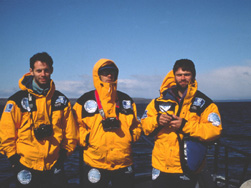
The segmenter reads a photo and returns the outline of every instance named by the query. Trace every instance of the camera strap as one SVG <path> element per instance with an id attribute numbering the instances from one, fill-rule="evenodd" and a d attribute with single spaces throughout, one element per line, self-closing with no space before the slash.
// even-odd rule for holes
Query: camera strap
<path id="1" fill-rule="evenodd" d="M 32 109 L 34 106 L 33 102 L 35 101 L 32 100 L 33 96 L 28 92 L 28 102 L 27 111 L 30 112 L 30 117 L 32 121 L 32 126 L 34 126 L 34 122 L 32 114 Z M 49 117 L 50 123 L 51 125 L 52 123 L 52 110 L 51 113 Z"/>
<path id="2" fill-rule="evenodd" d="M 98 108 L 99 112 L 103 119 L 103 120 L 107 119 L 105 117 L 105 114 L 102 106 L 101 103 L 97 90 L 95 90 L 95 95 L 96 101 L 98 105 Z M 116 108 L 119 109 L 119 105 L 117 101 L 116 106 Z M 118 115 L 116 112 L 116 118 L 118 121 Z"/>
<path id="3" fill-rule="evenodd" d="M 32 121 L 32 127 L 34 127 L 34 122 L 31 109 L 33 108 L 32 96 L 28 91 L 28 104 L 27 109 L 29 113 L 30 111 L 30 117 Z"/>

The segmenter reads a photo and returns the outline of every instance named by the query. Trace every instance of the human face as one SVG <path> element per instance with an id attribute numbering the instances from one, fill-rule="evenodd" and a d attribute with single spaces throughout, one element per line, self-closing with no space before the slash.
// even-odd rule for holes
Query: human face
<path id="1" fill-rule="evenodd" d="M 30 74 L 35 77 L 34 78 L 35 82 L 37 83 L 40 88 L 45 88 L 50 81 L 50 77 L 53 71 L 53 68 L 50 68 L 45 62 L 37 61 L 34 63 L 34 67 L 32 70 L 30 67 Z"/>
<path id="2" fill-rule="evenodd" d="M 113 71 L 109 69 L 105 70 L 103 70 L 100 74 L 100 78 L 102 82 L 109 83 L 116 81 L 115 80 L 115 73 L 116 75 L 115 71 Z"/>
<path id="3" fill-rule="evenodd" d="M 192 73 L 189 71 L 183 71 L 182 68 L 180 68 L 175 72 L 174 76 L 175 74 L 175 79 L 177 86 L 181 89 L 185 89 L 187 88 L 189 83 L 191 82 L 192 78 Z"/>

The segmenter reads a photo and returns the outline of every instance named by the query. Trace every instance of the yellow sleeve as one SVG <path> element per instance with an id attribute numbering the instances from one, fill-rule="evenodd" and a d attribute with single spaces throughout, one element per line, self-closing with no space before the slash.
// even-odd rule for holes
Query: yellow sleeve
<path id="1" fill-rule="evenodd" d="M 68 105 L 64 110 L 64 116 L 62 121 L 64 129 L 64 138 L 62 142 L 62 144 L 63 148 L 67 150 L 69 155 L 73 152 L 77 144 L 77 132 L 78 130 L 76 121 L 75 121 L 71 107 L 70 101 L 69 100 Z"/>
<path id="2" fill-rule="evenodd" d="M 132 104 L 134 115 L 133 121 L 131 126 L 130 129 L 132 133 L 133 138 L 133 142 L 134 142 L 138 141 L 141 135 L 142 129 L 141 124 L 137 117 L 137 111 L 135 103 Z"/>
<path id="3" fill-rule="evenodd" d="M 220 136 L 222 129 L 222 124 L 220 114 L 217 106 L 213 103 L 207 107 L 201 115 L 200 121 L 195 121 L 187 119 L 187 121 L 182 129 L 182 132 L 191 134 L 190 135 L 190 136 L 199 138 L 201 140 L 208 141 L 212 141 L 216 139 Z"/>
<path id="4" fill-rule="evenodd" d="M 73 107 L 74 116 L 76 121 L 78 125 L 78 129 L 79 133 L 78 138 L 79 145 L 83 147 L 86 147 L 88 143 L 87 136 L 90 132 L 90 130 L 84 122 L 82 116 L 82 105 L 78 104 L 80 103 L 75 103 L 75 105 Z"/>
<path id="5" fill-rule="evenodd" d="M 0 123 L 0 149 L 1 153 L 7 156 L 8 158 L 15 154 L 16 154 L 16 145 L 17 135 L 17 131 L 20 126 L 21 122 L 21 111 L 19 107 L 17 106 L 15 102 L 10 100 L 7 103 L 2 114 L 1 120 Z"/>
<path id="6" fill-rule="evenodd" d="M 155 108 L 155 99 L 153 99 L 148 105 L 146 108 L 146 109 L 141 119 L 142 127 L 143 130 L 145 135 L 148 135 L 152 133 L 158 126 L 157 117 L 158 117 L 158 113 Z"/>

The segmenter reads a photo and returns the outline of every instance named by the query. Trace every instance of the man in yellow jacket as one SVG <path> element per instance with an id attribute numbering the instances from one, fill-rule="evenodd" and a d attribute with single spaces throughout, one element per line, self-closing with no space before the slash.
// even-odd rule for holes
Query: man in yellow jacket
<path id="1" fill-rule="evenodd" d="M 83 177 L 85 187 L 92 188 L 102 188 L 107 187 L 110 182 L 114 188 L 128 188 L 133 187 L 134 173 L 132 166 L 133 165 L 132 154 L 132 143 L 138 140 L 141 134 L 141 125 L 137 118 L 136 106 L 131 97 L 124 93 L 117 91 L 117 86 L 118 68 L 112 60 L 106 59 L 100 59 L 95 65 L 93 69 L 93 77 L 94 85 L 96 90 L 91 91 L 84 94 L 79 98 L 73 108 L 79 127 L 79 144 L 84 147 L 83 157 L 85 165 Z"/>
<path id="2" fill-rule="evenodd" d="M 217 107 L 213 101 L 197 89 L 197 82 L 195 78 L 196 74 L 194 63 L 191 60 L 185 59 L 177 60 L 172 71 L 169 72 L 163 81 L 160 91 L 160 97 L 153 99 L 147 107 L 141 121 L 143 130 L 146 135 L 155 135 L 155 143 L 152 155 L 152 163 L 153 169 L 152 173 L 153 185 L 154 188 L 194 188 L 197 180 L 197 174 L 200 170 L 205 159 L 206 147 L 207 143 L 218 138 L 222 129 L 220 115 Z"/>
<path id="3" fill-rule="evenodd" d="M 53 71 L 53 60 L 46 52 L 36 54 L 30 58 L 30 71 L 19 80 L 19 86 L 21 90 L 16 93 L 8 99 L 7 103 L 3 112 L 0 124 L 0 152 L 7 156 L 13 168 L 17 181 L 17 187 L 66 187 L 67 183 L 64 173 L 63 164 L 65 158 L 73 152 L 77 143 L 77 130 L 75 121 L 72 112 L 70 102 L 63 94 L 56 90 L 54 83 L 50 78 Z"/>

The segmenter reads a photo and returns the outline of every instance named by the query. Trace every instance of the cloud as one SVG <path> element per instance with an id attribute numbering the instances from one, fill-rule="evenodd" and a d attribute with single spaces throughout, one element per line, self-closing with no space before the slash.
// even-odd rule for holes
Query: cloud
<path id="1" fill-rule="evenodd" d="M 79 81 L 65 80 L 61 80 L 59 81 L 55 80 L 56 89 L 63 93 L 64 94 L 69 98 L 78 98 L 86 92 L 87 92 L 94 89 L 93 82 L 93 80 L 91 76 L 87 75 L 82 75 L 81 79 Z"/>
<path id="2" fill-rule="evenodd" d="M 159 96 L 159 89 L 163 79 L 164 79 L 164 74 L 163 76 L 155 75 L 133 75 L 128 78 L 118 80 L 118 90 L 119 90 L 126 93 L 132 97 L 150 98 L 154 98 L 158 96 Z M 72 80 L 65 81 L 67 80 L 61 81 L 55 81 L 56 87 L 56 89 L 60 91 L 70 98 L 77 98 L 79 97 L 86 92 L 94 89 L 92 77 L 87 75 L 83 75 L 80 81 L 70 81 Z"/>
<path id="3" fill-rule="evenodd" d="M 0 88 L 0 98 L 8 98 L 9 97 L 19 90 L 19 88 L 18 87 L 15 87 L 11 88 L 3 88 L 5 89 Z"/>
<path id="4" fill-rule="evenodd" d="M 205 74 L 202 74 L 198 71 L 197 75 L 198 87 L 200 91 L 201 91 L 214 100 L 230 100 L 251 99 L 251 66 L 248 62 L 245 66 L 234 66 L 213 70 Z M 118 90 L 126 93 L 132 97 L 136 97 L 153 99 L 159 96 L 159 89 L 163 80 L 166 75 L 132 75 L 127 78 L 122 78 L 118 80 Z M 60 91 L 65 94 L 69 98 L 78 98 L 84 93 L 94 89 L 92 76 L 88 75 L 82 75 L 79 81 L 67 80 L 54 80 L 56 85 L 56 89 Z M 0 97 L 8 97 L 14 94 L 19 88 L 13 88 L 11 89 L 0 89 Z"/>
<path id="5" fill-rule="evenodd" d="M 118 82 L 118 90 L 119 90 L 126 93 L 132 97 L 149 98 L 154 98 L 158 96 L 159 96 L 159 89 L 162 82 L 164 78 L 164 74 L 163 76 L 157 75 L 133 75 L 129 77 L 131 78 L 125 79 L 119 79 Z"/>
<path id="6" fill-rule="evenodd" d="M 198 85 L 199 89 L 211 98 L 213 99 L 220 100 L 226 100 L 231 99 L 235 100 L 244 99 L 251 99 L 251 66 L 234 66 L 225 68 L 215 70 L 203 75 L 199 74 L 197 75 Z"/>

